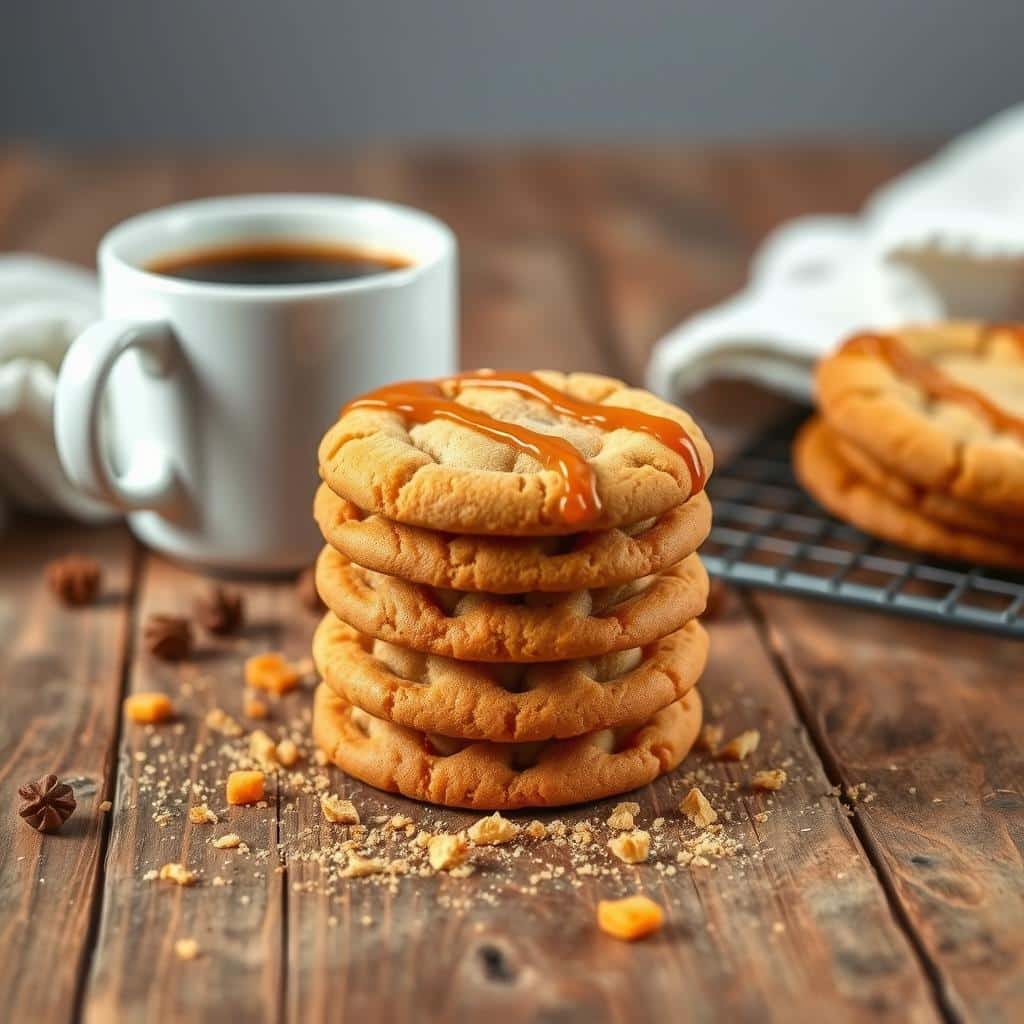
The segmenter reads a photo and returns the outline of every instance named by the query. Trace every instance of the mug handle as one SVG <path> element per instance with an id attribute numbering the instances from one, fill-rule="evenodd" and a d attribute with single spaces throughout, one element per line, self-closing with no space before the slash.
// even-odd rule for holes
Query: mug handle
<path id="1" fill-rule="evenodd" d="M 180 348 L 169 323 L 157 321 L 103 320 L 90 326 L 74 340 L 65 356 L 58 375 L 54 404 L 54 426 L 58 452 L 65 471 L 75 486 L 126 511 L 147 509 L 157 511 L 170 509 L 181 497 L 182 487 L 169 452 L 150 443 L 136 453 L 122 475 L 115 474 L 106 457 L 101 432 L 102 401 L 109 377 L 118 359 L 133 349 L 138 351 L 144 371 L 155 378 L 168 378 L 181 361 Z"/>

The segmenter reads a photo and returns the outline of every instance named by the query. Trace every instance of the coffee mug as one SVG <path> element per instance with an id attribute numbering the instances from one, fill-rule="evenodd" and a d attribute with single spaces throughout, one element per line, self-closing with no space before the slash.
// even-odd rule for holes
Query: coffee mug
<path id="1" fill-rule="evenodd" d="M 456 242 L 449 228 L 425 213 L 378 201 L 344 196 L 254 195 L 188 202 L 134 217 L 109 231 L 97 252 L 104 317 L 73 341 L 60 370 L 55 397 L 55 434 L 63 466 L 73 484 L 126 512 L 133 532 L 150 547 L 189 562 L 226 571 L 283 572 L 309 564 L 319 544 L 311 515 L 318 441 L 347 399 L 391 380 L 445 375 L 456 370 Z M 362 277 L 313 283 L 244 284 L 189 280 L 147 269 L 174 254 L 278 242 L 283 245 L 339 246 L 400 257 L 397 267 Z"/>

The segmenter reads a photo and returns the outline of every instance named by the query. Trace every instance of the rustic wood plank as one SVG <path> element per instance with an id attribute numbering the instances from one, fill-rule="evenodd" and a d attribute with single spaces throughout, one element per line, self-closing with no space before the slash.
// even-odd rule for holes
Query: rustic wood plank
<path id="1" fill-rule="evenodd" d="M 303 891 L 289 894 L 287 1011 L 290 1020 L 362 1019 L 417 1020 L 428 1007 L 434 1015 L 463 1020 L 484 1012 L 498 1020 L 644 1020 L 679 1011 L 694 1020 L 793 1020 L 835 1014 L 843 1020 L 938 1020 L 925 980 L 904 937 L 894 923 L 869 865 L 803 729 L 746 615 L 735 601 L 712 627 L 715 655 L 703 685 L 711 719 L 722 724 L 729 735 L 756 724 L 763 732 L 762 748 L 751 762 L 732 766 L 696 755 L 680 773 L 630 796 L 641 804 L 640 823 L 664 816 L 662 868 L 672 865 L 682 839 L 697 833 L 675 810 L 689 783 L 686 771 L 702 770 L 701 785 L 721 811 L 731 814 L 725 833 L 743 842 L 745 853 L 709 868 L 681 868 L 670 876 L 651 863 L 600 876 L 581 873 L 572 845 L 533 844 L 514 860 L 478 850 L 481 868 L 467 879 L 401 877 L 392 891 L 376 879 L 331 880 L 329 868 L 301 858 L 336 848 L 331 826 L 323 826 L 313 796 L 296 797 L 297 815 L 282 820 L 290 883 Z M 669 927 L 646 943 L 626 947 L 595 930 L 596 901 L 638 891 L 647 891 L 668 909 Z M 430 831 L 466 828 L 477 815 L 433 810 L 400 798 L 378 794 L 331 771 L 332 788 L 351 797 L 367 822 L 378 815 L 405 814 Z M 584 858 L 601 868 L 618 865 L 602 847 L 611 832 L 602 824 L 616 800 L 539 816 L 542 821 L 592 822 L 599 843 Z M 791 782 L 772 800 L 748 789 L 753 769 L 786 764 Z M 553 869 L 564 876 L 535 880 Z"/>
<path id="2" fill-rule="evenodd" d="M 903 913 L 952 1010 L 967 1021 L 1010 1021 L 1024 1017 L 1024 812 L 1022 736 L 1024 713 L 1017 691 L 1024 680 L 1024 646 L 1017 641 L 844 609 L 841 629 L 835 628 L 836 610 L 794 599 L 757 595 L 772 643 L 790 673 L 795 693 L 819 747 L 845 787 L 865 783 L 874 799 L 855 803 L 858 824 L 883 877 Z"/>
<path id="3" fill-rule="evenodd" d="M 291 583 L 245 584 L 248 626 L 239 637 L 216 639 L 197 631 L 195 654 L 181 665 L 157 661 L 138 640 L 138 631 L 151 612 L 190 614 L 193 599 L 209 584 L 200 575 L 149 555 L 139 589 L 139 614 L 129 681 L 129 692 L 160 691 L 168 694 L 178 710 L 177 722 L 154 726 L 125 725 L 120 754 L 114 824 L 107 861 L 103 911 L 84 1007 L 86 1020 L 219 1020 L 227 1013 L 235 1020 L 277 1020 L 282 991 L 284 881 L 279 867 L 277 790 L 271 776 L 266 807 L 227 807 L 223 791 L 227 772 L 245 749 L 245 738 L 230 739 L 212 730 L 205 719 L 210 708 L 221 708 L 241 724 L 243 699 L 242 664 L 246 656 L 273 648 L 293 656 L 308 655 L 311 618 L 300 610 Z M 147 872 L 178 861 L 200 876 L 198 884 L 188 887 L 144 879 Z M 258 725 L 277 732 L 287 708 L 298 707 L 302 698 L 295 694 L 273 707 L 270 721 Z M 249 851 L 214 849 L 211 840 L 230 831 L 242 837 Z M 189 822 L 188 807 L 205 802 L 218 817 L 216 825 Z M 174 947 L 178 939 L 196 939 L 201 955 L 194 961 L 179 960 Z"/>
<path id="4" fill-rule="evenodd" d="M 70 1020 L 81 971 L 86 962 L 109 817 L 98 806 L 112 795 L 112 770 L 130 592 L 133 544 L 124 529 L 73 529 L 44 521 L 15 520 L 0 539 L 0 697 L 4 710 L 0 726 L 0 870 L 4 883 L 0 888 L 0 986 L 9 1020 Z M 72 783 L 78 804 L 74 814 L 59 833 L 40 836 L 17 818 L 18 787 L 51 772 Z M 92 606 L 73 610 L 60 605 L 47 589 L 44 567 L 50 560 L 74 551 L 96 558 L 103 570 L 102 600 Z"/>

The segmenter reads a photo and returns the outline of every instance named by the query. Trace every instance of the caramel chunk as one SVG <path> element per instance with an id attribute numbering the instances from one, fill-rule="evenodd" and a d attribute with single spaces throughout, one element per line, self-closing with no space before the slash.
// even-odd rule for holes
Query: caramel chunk
<path id="1" fill-rule="evenodd" d="M 646 896 L 633 896 L 617 900 L 601 900 L 598 905 L 597 919 L 600 929 L 611 936 L 628 941 L 632 941 L 646 936 L 660 929 L 664 920 L 664 915 L 660 906 Z"/>
<path id="2" fill-rule="evenodd" d="M 154 724 L 162 722 L 172 717 L 174 711 L 172 703 L 167 695 L 157 692 L 143 692 L 128 696 L 124 702 L 124 709 L 128 718 L 135 722 L 145 724 Z"/>
<path id="3" fill-rule="evenodd" d="M 265 777 L 263 771 L 232 771 L 228 778 L 226 788 L 226 798 L 228 803 L 232 805 L 243 805 L 256 803 L 264 798 L 265 788 Z"/>
<path id="4" fill-rule="evenodd" d="M 288 692 L 296 686 L 300 679 L 300 672 L 278 652 L 270 652 L 250 657 L 245 663 L 245 682 L 250 688 L 280 695 Z"/>

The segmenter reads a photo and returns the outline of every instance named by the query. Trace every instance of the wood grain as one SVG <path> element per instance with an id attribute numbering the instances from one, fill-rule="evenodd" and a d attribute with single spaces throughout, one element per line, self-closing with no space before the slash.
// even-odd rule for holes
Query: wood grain
<path id="1" fill-rule="evenodd" d="M 211 708 L 221 708 L 241 723 L 243 698 L 242 665 L 248 654 L 280 649 L 293 658 L 308 653 L 312 625 L 289 584 L 245 584 L 248 626 L 239 637 L 216 639 L 197 631 L 195 655 L 181 665 L 157 661 L 138 640 L 139 630 L 152 612 L 191 615 L 193 599 L 209 584 L 201 576 L 150 555 L 141 578 L 128 691 L 168 693 L 177 710 L 177 721 L 153 727 L 126 723 L 120 750 L 114 823 L 107 860 L 103 912 L 85 997 L 85 1020 L 221 1020 L 226 1012 L 240 1020 L 276 1020 L 282 995 L 284 879 L 279 869 L 277 792 L 271 778 L 266 807 L 227 807 L 223 789 L 231 758 L 224 737 L 210 730 L 204 718 Z M 201 877 L 191 888 L 143 878 L 146 873 L 170 862 L 181 862 Z M 191 824 L 188 806 L 205 802 L 219 816 L 218 824 Z M 250 852 L 214 849 L 211 840 L 230 831 L 242 837 Z M 202 954 L 194 961 L 179 960 L 173 947 L 179 939 L 195 939 Z M 272 721 L 262 726 L 272 732 L 301 698 L 296 694 L 275 707 Z"/>
<path id="2" fill-rule="evenodd" d="M 886 884 L 898 902 L 951 1011 L 969 1021 L 1011 1020 L 1024 1004 L 1024 760 L 1019 739 L 1024 731 L 1024 646 L 1018 642 L 846 610 L 841 631 L 834 628 L 834 611 L 792 599 L 758 596 L 771 640 L 790 673 L 795 691 L 821 751 L 847 787 L 865 782 L 874 799 L 855 803 L 856 816 Z"/>
<path id="3" fill-rule="evenodd" d="M 0 986 L 9 1020 L 66 1020 L 72 1015 L 80 974 L 88 960 L 88 946 L 109 818 L 98 806 L 112 795 L 112 771 L 130 593 L 132 542 L 121 528 L 70 531 L 51 522 L 18 521 L 0 541 L 0 699 L 4 709 L 0 722 L 0 899 Z M 41 836 L 17 817 L 18 787 L 52 772 L 74 786 L 77 809 L 59 833 Z M 44 569 L 48 561 L 73 551 L 96 558 L 103 570 L 102 600 L 92 606 L 70 610 L 59 603 L 47 589 Z"/>

